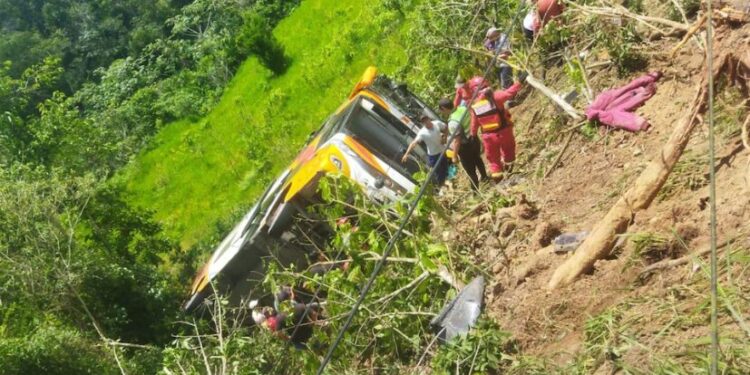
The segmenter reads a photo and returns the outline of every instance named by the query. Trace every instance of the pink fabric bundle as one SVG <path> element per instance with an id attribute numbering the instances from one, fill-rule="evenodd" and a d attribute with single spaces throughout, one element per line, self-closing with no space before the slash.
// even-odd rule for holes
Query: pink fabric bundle
<path id="1" fill-rule="evenodd" d="M 584 112 L 589 120 L 597 120 L 606 125 L 634 132 L 647 129 L 649 125 L 647 120 L 631 112 L 642 105 L 656 93 L 656 83 L 663 75 L 659 72 L 652 72 L 636 79 L 632 81 L 626 86 L 616 89 L 612 89 L 602 92 Z"/>

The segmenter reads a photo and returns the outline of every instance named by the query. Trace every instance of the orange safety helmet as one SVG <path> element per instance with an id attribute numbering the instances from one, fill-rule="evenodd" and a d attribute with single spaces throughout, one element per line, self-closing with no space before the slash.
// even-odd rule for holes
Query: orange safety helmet
<path id="1" fill-rule="evenodd" d="M 483 77 L 479 76 L 473 76 L 469 81 L 469 88 L 473 91 L 475 91 L 488 87 L 488 83 Z"/>

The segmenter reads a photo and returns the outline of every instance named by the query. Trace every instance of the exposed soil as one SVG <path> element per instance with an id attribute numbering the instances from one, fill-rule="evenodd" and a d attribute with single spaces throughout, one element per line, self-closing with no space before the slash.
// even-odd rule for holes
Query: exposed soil
<path id="1" fill-rule="evenodd" d="M 700 84 L 703 59 L 700 49 L 687 47 L 672 61 L 655 54 L 648 71 L 660 70 L 665 74 L 658 84 L 658 92 L 637 112 L 649 120 L 652 126 L 648 131 L 637 133 L 603 129 L 591 140 L 580 134 L 575 135 L 557 168 L 545 179 L 535 177 L 531 165 L 520 165 L 516 173 L 524 177 L 523 184 L 500 189 L 516 198 L 522 194 L 539 211 L 533 216 L 487 217 L 460 225 L 454 240 L 459 242 L 471 238 L 477 259 L 491 266 L 496 278 L 488 290 L 487 311 L 518 339 L 524 354 L 541 356 L 560 364 L 570 361 L 583 344 L 583 327 L 588 318 L 625 302 L 624 319 L 632 319 L 637 341 L 644 345 L 628 351 L 622 360 L 637 366 L 648 364 L 655 354 L 646 348 L 665 353 L 685 350 L 685 341 L 708 336 L 707 320 L 676 330 L 667 329 L 675 314 L 662 308 L 664 301 L 673 300 L 675 308 L 693 311 L 708 298 L 708 290 L 695 289 L 707 286 L 700 271 L 696 272 L 692 263 L 656 273 L 643 281 L 638 275 L 647 262 L 639 257 L 626 235 L 622 245 L 616 248 L 610 258 L 596 263 L 594 272 L 569 286 L 550 291 L 544 289 L 553 272 L 569 255 L 540 251 L 557 233 L 590 230 L 634 180 L 649 161 L 658 156 L 662 145 L 685 114 Z M 677 240 L 679 249 L 664 252 L 662 256 L 675 257 L 706 247 L 709 241 L 708 180 L 695 188 L 677 185 L 669 193 L 656 199 L 648 210 L 637 213 L 627 234 L 642 232 L 655 233 Z M 746 174 L 750 150 L 743 149 L 738 133 L 717 140 L 717 170 L 718 242 L 741 236 L 730 248 L 750 251 L 750 191 Z M 534 152 L 535 132 L 541 132 L 553 111 L 546 98 L 532 92 L 522 104 L 513 109 L 520 154 Z M 627 82 L 641 74 L 618 80 L 609 69 L 592 74 L 591 84 L 595 93 Z M 703 124 L 695 130 L 685 154 L 707 156 L 707 126 Z M 518 284 L 515 273 L 533 259 L 541 259 Z M 677 41 L 665 39 L 654 43 L 653 51 L 669 51 Z M 737 328 L 730 317 L 724 316 L 721 321 L 725 334 L 731 335 Z M 566 137 L 561 136 L 541 152 L 560 151 Z M 740 41 L 750 34 L 750 25 L 732 32 Z M 707 167 L 692 165 L 699 179 L 709 172 Z M 535 111 L 545 107 L 537 123 L 529 124 Z M 512 232 L 503 227 L 510 219 L 514 223 Z M 494 224 L 499 230 L 484 230 Z"/>

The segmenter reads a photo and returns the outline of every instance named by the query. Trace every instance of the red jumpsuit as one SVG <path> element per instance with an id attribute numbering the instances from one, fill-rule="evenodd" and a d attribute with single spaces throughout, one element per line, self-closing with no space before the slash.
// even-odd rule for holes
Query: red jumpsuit
<path id="1" fill-rule="evenodd" d="M 521 83 L 515 83 L 507 89 L 493 92 L 492 98 L 485 98 L 484 93 L 480 94 L 472 104 L 471 112 L 471 136 L 477 136 L 478 131 L 482 128 L 482 140 L 484 145 L 485 155 L 488 161 L 491 174 L 493 178 L 500 177 L 503 170 L 503 165 L 515 161 L 515 149 L 516 145 L 513 132 L 513 125 L 510 116 L 504 106 L 505 101 L 512 99 L 521 89 Z M 489 99 L 495 103 L 488 103 Z M 481 104 L 489 104 L 489 106 Z"/>

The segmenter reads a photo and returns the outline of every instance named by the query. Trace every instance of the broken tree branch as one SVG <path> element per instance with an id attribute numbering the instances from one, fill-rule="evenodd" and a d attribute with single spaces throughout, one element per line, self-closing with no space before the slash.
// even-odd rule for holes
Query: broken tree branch
<path id="1" fill-rule="evenodd" d="M 689 254 L 680 258 L 674 259 L 664 260 L 650 265 L 643 269 L 640 273 L 641 277 L 648 275 L 656 271 L 661 270 L 672 268 L 682 265 L 687 264 L 693 260 L 701 257 L 707 255 L 711 250 L 710 246 L 703 249 Z M 717 245 L 717 249 L 721 249 L 732 242 L 729 240 L 721 243 Z"/>
<path id="2" fill-rule="evenodd" d="M 545 173 L 542 179 L 546 179 L 556 167 L 561 160 L 571 141 L 576 132 L 570 132 L 568 136 L 562 149 L 552 164 L 549 168 Z"/>
<path id="3" fill-rule="evenodd" d="M 578 122 L 583 120 L 583 115 L 574 108 L 553 91 L 545 85 L 539 80 L 534 77 L 529 71 L 527 75 L 526 82 L 546 96 L 562 109 L 565 113 Z"/>
<path id="4" fill-rule="evenodd" d="M 607 7 L 601 7 L 578 5 L 572 2 L 567 2 L 571 7 L 585 14 L 596 15 L 612 18 L 626 17 L 640 22 L 649 27 L 656 30 L 663 31 L 652 24 L 657 24 L 688 32 L 689 26 L 685 24 L 667 19 L 656 17 L 637 14 L 630 11 L 626 8 L 620 5 Z"/>
<path id="5" fill-rule="evenodd" d="M 707 19 L 707 15 L 704 14 L 695 22 L 687 32 L 681 41 L 671 50 L 670 54 L 670 58 L 674 58 L 676 54 L 692 37 L 695 34 L 702 28 Z"/>

